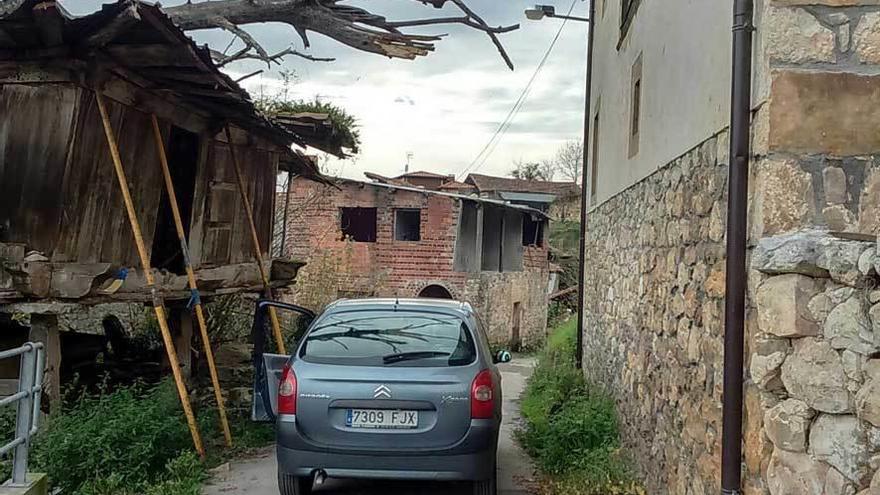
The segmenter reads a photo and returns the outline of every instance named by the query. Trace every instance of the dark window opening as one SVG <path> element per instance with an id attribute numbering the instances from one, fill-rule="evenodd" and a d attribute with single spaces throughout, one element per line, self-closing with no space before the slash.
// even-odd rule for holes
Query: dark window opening
<path id="1" fill-rule="evenodd" d="M 188 241 L 195 190 L 200 143 L 198 135 L 180 128 L 172 126 L 166 150 L 170 173 L 185 235 Z M 155 268 L 164 269 L 176 274 L 181 275 L 185 273 L 185 263 L 172 211 L 168 192 L 163 179 L 161 196 L 152 246 L 151 263 Z"/>
<path id="2" fill-rule="evenodd" d="M 341 208 L 340 219 L 340 229 L 344 239 L 348 239 L 358 242 L 376 242 L 377 234 L 377 212 L 376 208 L 350 207 L 352 208 Z"/>
<path id="3" fill-rule="evenodd" d="M 395 225 L 394 230 L 395 236 L 395 240 L 402 241 L 420 241 L 421 213 L 419 209 L 401 209 L 395 211 Z"/>
<path id="4" fill-rule="evenodd" d="M 638 9 L 641 3 L 641 0 L 621 0 L 620 35 L 620 40 L 618 47 L 619 49 L 632 23 Z"/>
<path id="5" fill-rule="evenodd" d="M 522 242 L 523 246 L 536 246 L 540 247 L 543 246 L 543 221 L 539 219 L 535 220 L 530 216 L 524 216 L 522 233 L 523 231 Z"/>
<path id="6" fill-rule="evenodd" d="M 591 166 L 590 185 L 590 193 L 591 203 L 595 203 L 597 194 L 598 182 L 598 171 L 599 135 L 599 114 L 598 110 L 593 120 L 592 137 Z"/>
<path id="7" fill-rule="evenodd" d="M 630 123 L 629 150 L 628 156 L 631 158 L 637 154 L 639 150 L 640 120 L 641 106 L 642 78 L 642 57 L 640 54 L 632 68 L 632 87 L 631 100 Z"/>

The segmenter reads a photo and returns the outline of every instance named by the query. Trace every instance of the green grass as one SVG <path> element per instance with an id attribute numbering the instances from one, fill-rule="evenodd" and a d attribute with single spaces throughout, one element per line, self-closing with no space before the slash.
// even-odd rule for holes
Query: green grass
<path id="1" fill-rule="evenodd" d="M 617 416 L 614 401 L 602 388 L 588 382 L 574 364 L 576 340 L 576 319 L 570 319 L 553 330 L 539 358 L 538 363 L 522 397 L 521 406 L 524 423 L 517 437 L 547 479 L 545 485 L 546 493 L 571 495 L 630 494 L 642 493 L 634 482 L 626 459 L 620 447 Z"/>
<path id="2" fill-rule="evenodd" d="M 158 385 L 152 387 L 141 384 L 125 386 L 91 395 L 85 394 L 66 404 L 62 412 L 53 416 L 41 427 L 31 451 L 31 470 L 47 473 L 53 488 L 61 489 L 64 494 L 87 495 L 198 495 L 209 468 L 272 442 L 274 438 L 273 426 L 253 423 L 243 414 L 231 414 L 229 418 L 234 444 L 232 449 L 226 448 L 213 404 L 195 404 L 200 431 L 208 453 L 207 460 L 202 460 L 193 452 L 191 436 L 182 412 L 173 381 L 167 379 Z M 0 464 L 0 476 L 9 468 Z M 8 419 L 0 418 L 0 424 L 7 426 Z"/>

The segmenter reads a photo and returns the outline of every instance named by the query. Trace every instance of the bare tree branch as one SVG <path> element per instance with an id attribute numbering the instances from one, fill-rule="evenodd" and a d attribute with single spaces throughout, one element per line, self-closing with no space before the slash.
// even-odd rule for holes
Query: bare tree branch
<path id="1" fill-rule="evenodd" d="M 270 65 L 273 63 L 278 63 L 284 56 L 291 55 L 297 56 L 311 61 L 322 62 L 330 62 L 335 61 L 335 58 L 321 57 L 317 57 L 299 52 L 291 47 L 271 55 L 264 57 L 254 53 L 250 53 L 250 47 L 245 47 L 233 54 L 228 56 L 211 49 L 211 53 L 218 67 L 222 67 L 232 62 L 247 59 L 254 59 L 263 61 Z"/>
<path id="2" fill-rule="evenodd" d="M 513 70 L 513 64 L 497 35 L 518 29 L 519 25 L 491 27 L 462 0 L 414 0 L 440 9 L 450 2 L 465 15 L 398 21 L 389 21 L 384 17 L 358 7 L 339 4 L 340 0 L 214 0 L 171 7 L 164 9 L 178 26 L 185 30 L 221 28 L 234 34 L 245 43 L 245 49 L 230 56 L 223 55 L 217 60 L 224 63 L 247 58 L 261 60 L 269 63 L 276 62 L 285 55 L 295 55 L 316 60 L 291 49 L 270 56 L 263 48 L 242 26 L 259 23 L 278 22 L 292 26 L 301 38 L 305 47 L 309 47 L 308 31 L 317 32 L 358 50 L 395 58 L 412 59 L 426 55 L 435 49 L 434 42 L 441 40 L 444 35 L 422 35 L 402 33 L 400 28 L 431 25 L 460 24 L 487 33 L 508 66 Z"/>

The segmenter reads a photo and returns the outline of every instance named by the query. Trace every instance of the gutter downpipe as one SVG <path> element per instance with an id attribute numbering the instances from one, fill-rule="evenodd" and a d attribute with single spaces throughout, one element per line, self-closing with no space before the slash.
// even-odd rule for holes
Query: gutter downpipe
<path id="1" fill-rule="evenodd" d="M 579 248 L 578 295 L 578 303 L 577 307 L 578 313 L 577 328 L 576 369 L 583 369 L 583 363 L 584 314 L 585 310 L 585 269 L 587 210 L 588 203 L 587 199 L 588 191 L 588 159 L 590 155 L 591 144 L 589 140 L 591 121 L 591 99 L 594 35 L 595 24 L 591 21 L 595 18 L 595 0 L 591 0 L 590 5 L 588 22 L 589 22 L 585 105 L 585 118 L 584 127 L 581 190 Z"/>
<path id="2" fill-rule="evenodd" d="M 742 420 L 743 414 L 744 328 L 745 299 L 747 280 L 746 267 L 748 190 L 750 147 L 751 89 L 752 77 L 752 49 L 754 0 L 734 0 L 730 143 L 726 277 L 723 399 L 722 466 L 721 495 L 740 495 L 742 483 Z"/>

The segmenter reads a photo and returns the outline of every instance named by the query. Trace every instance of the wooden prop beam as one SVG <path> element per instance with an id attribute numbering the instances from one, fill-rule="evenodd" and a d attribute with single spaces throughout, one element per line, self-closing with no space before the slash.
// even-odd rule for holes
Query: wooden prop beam
<path id="1" fill-rule="evenodd" d="M 163 339 L 166 351 L 172 370 L 181 402 L 197 453 L 204 459 L 205 452 L 201 438 L 181 371 L 168 324 L 164 306 L 157 290 L 148 255 L 125 173 L 121 160 L 117 143 L 102 94 L 96 90 L 95 94 L 111 156 L 130 225 L 144 272 L 145 281 L 152 291 L 152 302 Z"/>
<path id="2" fill-rule="evenodd" d="M 199 328 L 205 354 L 208 364 L 222 428 L 227 447 L 232 447 L 232 437 L 226 414 L 223 396 L 209 337 L 203 309 L 199 295 L 195 276 L 186 239 L 186 234 L 183 224 L 174 187 L 158 120 L 154 113 L 151 117 L 155 140 L 174 221 L 184 260 L 188 284 L 193 296 L 192 301 Z"/>
<path id="3" fill-rule="evenodd" d="M 229 126 L 225 125 L 225 132 L 241 197 L 244 204 L 249 225 L 256 259 L 264 286 L 265 293 L 265 297 L 272 299 L 272 291 L 263 258 L 260 243 L 255 224 L 253 210 L 247 195 L 247 190 L 235 151 Z M 268 309 L 279 354 L 287 354 L 286 351 L 277 314 L 275 308 L 270 306 Z"/>

